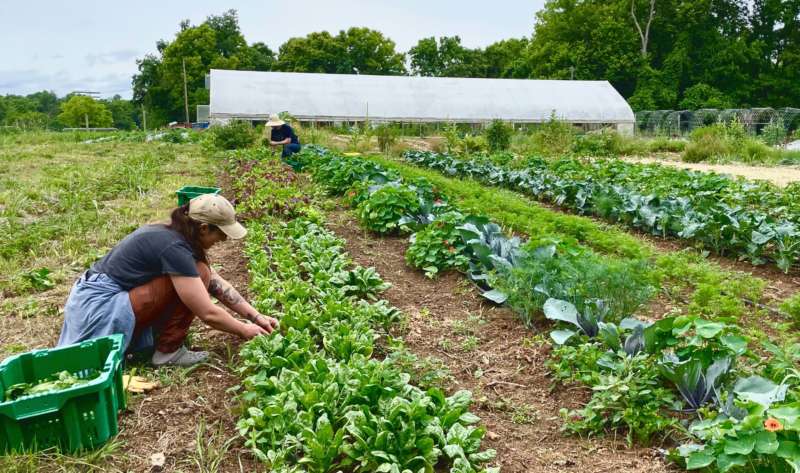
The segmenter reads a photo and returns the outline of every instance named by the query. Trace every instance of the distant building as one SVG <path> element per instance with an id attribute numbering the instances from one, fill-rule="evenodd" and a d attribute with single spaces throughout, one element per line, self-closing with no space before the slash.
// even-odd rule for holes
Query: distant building
<path id="1" fill-rule="evenodd" d="M 242 71 L 220 70 L 210 71 L 210 121 L 214 124 L 234 119 L 264 122 L 270 113 L 286 112 L 303 122 L 358 122 L 368 120 L 372 122 L 430 123 L 445 122 L 481 124 L 497 119 L 512 123 L 543 123 L 553 117 L 589 129 L 612 126 L 622 133 L 632 134 L 635 121 L 634 113 L 621 95 L 606 81 L 453 78 Z"/>

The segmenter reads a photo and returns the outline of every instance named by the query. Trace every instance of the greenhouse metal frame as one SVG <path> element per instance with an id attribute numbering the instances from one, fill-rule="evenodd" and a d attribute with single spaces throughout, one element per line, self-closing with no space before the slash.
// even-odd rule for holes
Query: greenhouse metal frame
<path id="1" fill-rule="evenodd" d="M 622 96 L 606 81 L 586 81 L 456 78 L 242 71 L 212 69 L 210 73 L 210 118 L 213 124 L 234 119 L 256 121 L 263 121 L 272 113 L 286 112 L 302 122 L 332 122 L 463 123 L 484 123 L 497 119 L 513 123 L 542 123 L 554 118 L 578 125 L 613 126 L 622 132 L 632 133 L 635 120 L 634 114 Z"/>

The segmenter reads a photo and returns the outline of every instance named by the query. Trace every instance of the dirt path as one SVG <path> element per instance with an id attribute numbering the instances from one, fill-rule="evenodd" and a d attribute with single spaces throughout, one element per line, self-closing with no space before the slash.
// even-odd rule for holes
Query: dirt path
<path id="1" fill-rule="evenodd" d="M 516 315 L 509 310 L 485 304 L 459 274 L 451 273 L 434 280 L 407 266 L 403 258 L 407 243 L 406 238 L 376 238 L 363 232 L 345 211 L 331 213 L 329 228 L 347 241 L 346 249 L 352 258 L 361 265 L 375 267 L 385 280 L 394 285 L 382 296 L 409 316 L 409 331 L 403 335 L 407 347 L 419 356 L 434 356 L 444 362 L 455 379 L 452 389 L 470 389 L 474 395 L 474 410 L 488 430 L 486 446 L 498 450 L 497 462 L 505 473 L 569 471 L 594 472 L 652 472 L 669 471 L 655 449 L 625 447 L 624 441 L 601 438 L 585 440 L 560 434 L 561 420 L 557 413 L 561 407 L 576 408 L 589 396 L 586 389 L 559 387 L 552 391 L 544 364 L 547 357 L 548 346 L 533 341 L 533 336 L 543 331 L 526 329 Z"/>
<path id="2" fill-rule="evenodd" d="M 794 182 L 800 181 L 800 169 L 795 167 L 783 166 L 750 166 L 742 164 L 720 164 L 698 163 L 686 163 L 681 161 L 668 159 L 646 158 L 623 158 L 627 161 L 645 163 L 655 163 L 685 169 L 708 172 L 711 171 L 719 173 L 742 176 L 748 179 L 761 180 L 765 180 L 782 187 Z"/>

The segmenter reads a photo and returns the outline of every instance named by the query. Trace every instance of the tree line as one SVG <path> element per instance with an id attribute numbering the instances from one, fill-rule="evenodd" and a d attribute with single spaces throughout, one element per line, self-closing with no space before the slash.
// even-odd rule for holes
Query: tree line
<path id="1" fill-rule="evenodd" d="M 183 74 L 186 70 L 190 118 L 194 119 L 196 104 L 207 104 L 210 96 L 204 80 L 210 68 L 268 71 L 457 77 L 608 80 L 629 102 L 635 110 L 800 106 L 800 0 L 549 0 L 537 14 L 531 37 L 505 39 L 482 48 L 466 48 L 458 36 L 424 37 L 405 53 L 398 51 L 394 41 L 374 29 L 354 27 L 334 33 L 323 31 L 289 39 L 275 52 L 263 43 L 248 44 L 239 27 L 236 10 L 210 16 L 198 26 L 183 20 L 174 39 L 157 41 L 157 52 L 137 60 L 138 72 L 132 77 L 133 101 L 124 113 L 115 113 L 109 102 L 114 121 L 131 113 L 134 125 L 140 121 L 139 110 L 146 109 L 148 122 L 154 125 L 185 120 Z M 52 101 L 45 91 L 25 98 L 42 105 L 24 110 L 53 116 Z M 8 122 L 8 114 L 0 96 L 0 123 Z M 113 107 L 124 108 L 120 102 Z"/>

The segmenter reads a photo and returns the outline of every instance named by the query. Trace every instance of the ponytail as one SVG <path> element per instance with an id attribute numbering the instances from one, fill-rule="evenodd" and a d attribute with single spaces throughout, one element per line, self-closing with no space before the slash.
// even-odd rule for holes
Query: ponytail
<path id="1" fill-rule="evenodd" d="M 170 216 L 170 222 L 166 227 L 182 235 L 192 248 L 199 261 L 208 264 L 206 252 L 200 241 L 200 226 L 202 223 L 190 218 L 188 214 L 189 210 L 189 204 L 187 204 L 173 209 Z"/>

